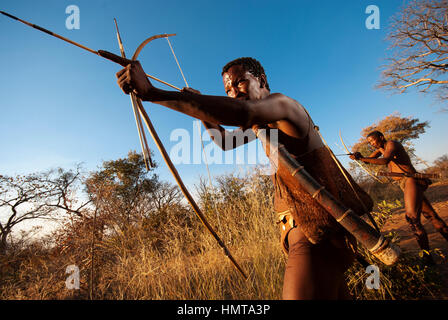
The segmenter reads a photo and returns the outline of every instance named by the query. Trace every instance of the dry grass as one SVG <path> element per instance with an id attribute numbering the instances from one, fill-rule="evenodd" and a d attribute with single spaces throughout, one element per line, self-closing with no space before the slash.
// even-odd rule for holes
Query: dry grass
<path id="1" fill-rule="evenodd" d="M 44 245 L 44 240 L 12 251 L 0 261 L 0 299 L 205 299 L 209 300 L 232 299 L 281 299 L 281 291 L 286 260 L 279 246 L 280 233 L 272 207 L 272 193 L 270 181 L 256 174 L 240 178 L 231 176 L 222 177 L 219 188 L 211 190 L 203 185 L 199 187 L 205 214 L 249 277 L 247 282 L 239 275 L 211 235 L 207 233 L 198 220 L 188 211 L 190 222 L 185 223 L 185 210 L 165 212 L 162 225 L 143 220 L 130 226 L 124 231 L 111 231 L 95 242 L 92 269 L 91 230 L 88 223 L 73 224 L 52 237 L 64 239 L 70 236 L 70 243 L 58 244 L 53 248 Z M 366 290 L 364 284 L 368 275 L 357 263 L 346 273 L 351 291 L 359 299 L 417 299 L 422 296 L 437 297 L 437 274 L 428 269 L 420 268 L 414 257 L 406 257 L 399 265 L 384 270 L 381 290 Z M 65 286 L 66 277 L 65 268 L 73 263 L 80 268 L 80 290 L 68 290 Z M 387 205 L 376 214 L 377 221 L 382 224 L 392 212 Z M 370 256 L 366 256 L 370 263 L 375 263 Z"/>
<path id="2" fill-rule="evenodd" d="M 238 195 L 222 194 L 213 189 L 215 201 L 209 206 L 203 203 L 208 220 L 226 244 L 235 258 L 249 276 L 245 281 L 230 262 L 215 240 L 195 218 L 191 217 L 191 223 L 179 226 L 179 212 L 168 212 L 169 219 L 162 224 L 159 230 L 148 230 L 149 222 L 143 221 L 130 227 L 125 232 L 114 232 L 95 244 L 94 259 L 93 299 L 280 299 L 285 259 L 278 244 L 280 235 L 271 206 L 272 194 L 268 181 L 263 178 L 244 177 L 245 188 Z M 79 222 L 73 229 L 60 230 L 57 237 L 70 238 L 70 243 L 53 249 L 46 249 L 38 243 L 31 247 L 10 254 L 2 260 L 0 299 L 88 299 L 91 291 L 91 261 L 92 257 L 90 245 L 91 231 L 85 223 Z M 65 288 L 65 268 L 73 263 L 80 268 L 80 290 L 69 290 Z M 223 177 L 222 184 L 243 183 L 239 177 Z"/>

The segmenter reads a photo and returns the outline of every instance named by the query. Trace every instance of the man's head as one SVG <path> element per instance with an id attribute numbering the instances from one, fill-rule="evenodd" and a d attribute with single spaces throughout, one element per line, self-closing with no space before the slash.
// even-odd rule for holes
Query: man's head
<path id="1" fill-rule="evenodd" d="M 372 131 L 374 132 L 370 132 L 367 136 L 367 139 L 370 145 L 375 148 L 377 149 L 383 147 L 385 142 L 385 139 L 383 134 L 379 131 Z"/>
<path id="2" fill-rule="evenodd" d="M 257 60 L 249 57 L 242 57 L 234 60 L 226 64 L 223 68 L 222 73 L 224 85 L 226 93 L 229 97 L 247 100 L 261 99 L 270 94 L 270 90 L 266 75 L 262 66 Z"/>

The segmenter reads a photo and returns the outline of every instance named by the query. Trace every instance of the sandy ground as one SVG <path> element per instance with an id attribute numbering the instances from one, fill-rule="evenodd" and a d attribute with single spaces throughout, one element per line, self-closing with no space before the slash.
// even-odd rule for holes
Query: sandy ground
<path id="1" fill-rule="evenodd" d="M 405 219 L 405 213 L 404 209 L 399 209 L 382 228 L 382 232 L 396 231 L 400 239 L 399 245 L 403 251 L 415 253 L 417 255 L 420 250 L 416 240 L 410 229 L 410 228 Z M 448 243 L 434 228 L 430 221 L 425 219 L 422 215 L 421 220 L 426 231 L 427 231 L 431 249 L 440 248 L 445 257 L 446 258 L 435 256 L 435 260 L 437 264 L 436 268 L 442 273 L 444 280 L 444 295 L 439 298 L 442 299 L 448 299 Z M 429 187 L 425 194 L 428 199 L 432 204 L 439 216 L 448 224 L 448 182 L 442 183 L 435 183 Z"/>

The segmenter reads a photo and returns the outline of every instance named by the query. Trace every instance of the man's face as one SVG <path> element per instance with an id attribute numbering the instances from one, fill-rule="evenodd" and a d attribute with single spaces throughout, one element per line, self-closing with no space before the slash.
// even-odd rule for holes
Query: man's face
<path id="1" fill-rule="evenodd" d="M 228 71 L 223 74 L 223 80 L 224 86 L 226 93 L 229 97 L 244 100 L 254 100 L 262 98 L 262 90 L 261 86 L 260 79 L 251 74 L 250 72 L 246 71 L 242 65 L 233 65 Z"/>
<path id="2" fill-rule="evenodd" d="M 380 137 L 371 136 L 367 138 L 369 144 L 376 149 L 383 147 L 383 139 Z"/>

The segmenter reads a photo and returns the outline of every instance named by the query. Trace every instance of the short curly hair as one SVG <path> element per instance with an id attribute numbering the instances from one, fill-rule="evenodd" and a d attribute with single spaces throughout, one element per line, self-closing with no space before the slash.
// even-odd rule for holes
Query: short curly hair
<path id="1" fill-rule="evenodd" d="M 249 72 L 254 76 L 258 78 L 262 75 L 264 75 L 266 79 L 266 83 L 265 84 L 266 88 L 270 91 L 269 85 L 267 79 L 264 69 L 260 63 L 260 62 L 253 58 L 249 57 L 242 57 L 237 59 L 236 59 L 229 62 L 223 67 L 221 75 L 222 75 L 228 71 L 231 67 L 235 65 L 239 65 L 243 66 L 245 70 Z"/>
<path id="2" fill-rule="evenodd" d="M 383 133 L 379 131 L 376 130 L 371 132 L 367 135 L 367 139 L 369 137 L 379 138 L 384 137 Z"/>

